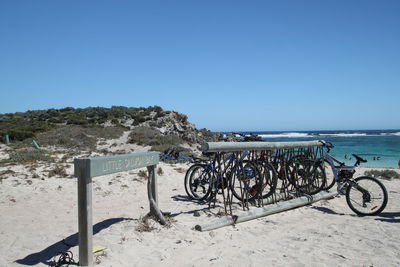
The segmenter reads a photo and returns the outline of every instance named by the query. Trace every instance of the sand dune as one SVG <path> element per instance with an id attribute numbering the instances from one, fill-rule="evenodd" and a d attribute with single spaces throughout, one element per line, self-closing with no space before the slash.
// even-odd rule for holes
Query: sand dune
<path id="1" fill-rule="evenodd" d="M 186 197 L 183 185 L 184 173 L 189 166 L 185 164 L 169 164 L 159 163 L 163 173 L 158 179 L 160 208 L 164 211 L 171 212 L 171 225 L 165 228 L 150 220 L 148 225 L 143 225 L 142 218 L 150 211 L 146 193 L 146 183 L 137 170 L 94 178 L 93 193 L 93 201 L 94 245 L 101 245 L 108 249 L 95 254 L 95 265 L 102 266 L 258 266 L 400 266 L 400 244 L 397 239 L 400 234 L 400 181 L 381 180 L 387 187 L 389 194 L 389 204 L 381 216 L 367 217 L 358 217 L 348 208 L 344 197 L 318 202 L 308 206 L 208 232 L 198 232 L 193 229 L 194 225 L 214 219 L 220 208 L 208 210 L 206 205 L 190 201 Z M 28 165 L 12 165 L 0 167 L 2 182 L 0 186 L 0 239 L 2 243 L 0 247 L 0 266 L 48 266 L 59 251 L 71 250 L 78 261 L 77 231 L 77 181 L 72 176 L 73 168 L 71 163 L 65 163 L 68 177 L 47 177 L 47 171 L 53 167 L 45 164 L 33 168 Z M 194 211 L 199 211 L 200 217 L 193 216 Z M 362 174 L 364 168 L 357 171 Z"/>

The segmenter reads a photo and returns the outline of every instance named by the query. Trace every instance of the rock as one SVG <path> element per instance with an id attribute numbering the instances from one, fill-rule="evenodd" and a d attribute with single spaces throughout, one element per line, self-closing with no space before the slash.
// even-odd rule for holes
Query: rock
<path id="1" fill-rule="evenodd" d="M 178 130 L 176 131 L 183 133 L 181 132 L 185 132 L 185 131 L 179 123 L 175 123 L 174 125 L 176 130 Z"/>

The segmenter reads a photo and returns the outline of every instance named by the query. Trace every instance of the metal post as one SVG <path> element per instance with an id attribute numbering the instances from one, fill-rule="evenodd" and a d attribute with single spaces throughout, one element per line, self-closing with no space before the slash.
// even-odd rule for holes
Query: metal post
<path id="1" fill-rule="evenodd" d="M 36 149 L 40 149 L 40 147 L 38 143 L 34 140 L 33 139 L 32 144 Z"/>
<path id="2" fill-rule="evenodd" d="M 10 144 L 10 140 L 9 135 L 6 135 L 5 137 L 5 141 L 6 145 L 9 145 Z"/>
<path id="3" fill-rule="evenodd" d="M 90 173 L 90 159 L 76 159 L 74 163 L 77 170 L 78 182 L 78 211 L 79 245 L 79 266 L 93 266 L 92 243 L 93 230 L 92 217 L 92 179 Z"/>

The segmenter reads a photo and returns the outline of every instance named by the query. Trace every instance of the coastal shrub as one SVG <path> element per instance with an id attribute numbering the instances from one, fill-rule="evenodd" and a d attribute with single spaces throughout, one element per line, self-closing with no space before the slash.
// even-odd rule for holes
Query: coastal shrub
<path id="1" fill-rule="evenodd" d="M 397 172 L 393 170 L 376 170 L 375 169 L 371 170 L 365 171 L 364 175 L 369 176 L 378 177 L 389 180 L 394 179 L 398 179 L 400 178 L 400 174 Z"/>
<path id="2" fill-rule="evenodd" d="M 162 145 L 160 145 L 152 146 L 150 150 L 152 151 L 156 151 L 164 153 L 166 151 L 170 151 L 179 152 L 180 155 L 190 156 L 188 155 L 192 152 L 188 149 L 178 145 L 164 144 Z"/>
<path id="3" fill-rule="evenodd" d="M 138 176 L 142 178 L 146 178 L 147 180 L 147 176 L 148 176 L 146 171 L 142 170 L 139 170 L 138 175 Z"/>
<path id="4" fill-rule="evenodd" d="M 131 132 L 129 136 L 128 143 L 136 144 L 141 145 L 150 145 L 153 141 L 154 140 L 160 136 L 160 132 L 159 131 L 152 128 L 146 127 L 135 127 Z"/>
<path id="5" fill-rule="evenodd" d="M 22 141 L 28 138 L 32 138 L 35 137 L 35 133 L 44 132 L 55 128 L 56 126 L 54 124 L 45 122 L 23 122 L 18 120 L 13 124 L 6 123 L 1 125 L 0 130 L 0 135 L 3 139 L 6 135 L 10 135 L 9 136 L 12 141 Z"/>
<path id="6" fill-rule="evenodd" d="M 219 141 L 223 139 L 223 135 L 220 133 L 211 132 L 211 131 L 204 128 L 199 130 L 200 136 L 198 139 L 199 143 L 206 142 L 214 142 Z"/>
<path id="7" fill-rule="evenodd" d="M 25 149 L 27 150 L 22 150 L 9 154 L 9 161 L 12 162 L 23 163 L 27 162 L 40 161 L 52 161 L 51 157 L 48 156 L 44 151 L 40 150 L 31 150 Z"/>
<path id="8" fill-rule="evenodd" d="M 98 138 L 107 139 L 113 139 L 117 138 L 121 136 L 124 130 L 122 127 L 104 127 L 96 126 L 86 127 L 74 125 L 68 125 L 61 128 L 55 129 L 41 134 L 37 136 L 38 140 L 42 145 L 49 146 L 58 146 L 66 148 L 89 149 L 96 149 L 97 140 Z"/>
<path id="9" fill-rule="evenodd" d="M 128 143 L 134 143 L 139 145 L 150 146 L 152 147 L 151 151 L 164 151 L 162 149 L 166 149 L 170 147 L 177 147 L 184 142 L 183 139 L 176 135 L 171 134 L 165 135 L 161 134 L 158 130 L 148 127 L 137 127 L 132 130 L 129 136 Z"/>
<path id="10" fill-rule="evenodd" d="M 121 122 L 133 119 L 136 125 L 154 118 L 162 117 L 168 113 L 158 106 L 135 108 L 118 106 L 114 106 L 110 108 L 92 107 L 82 109 L 69 107 L 58 109 L 39 110 L 23 112 L 0 114 L 0 138 L 4 138 L 8 134 L 12 140 L 22 141 L 28 138 L 33 138 L 38 133 L 45 132 L 66 124 L 71 125 L 98 126 L 108 121 L 112 121 L 112 123 L 118 127 Z"/>

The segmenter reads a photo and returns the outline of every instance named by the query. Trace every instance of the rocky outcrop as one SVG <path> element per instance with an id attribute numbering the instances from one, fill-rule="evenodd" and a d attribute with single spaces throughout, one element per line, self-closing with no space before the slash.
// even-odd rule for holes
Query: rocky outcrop
<path id="1" fill-rule="evenodd" d="M 176 135 L 180 137 L 185 141 L 192 143 L 200 143 L 206 141 L 217 141 L 222 139 L 222 134 L 203 129 L 200 130 L 196 129 L 195 125 L 189 122 L 187 116 L 183 114 L 179 113 L 175 111 L 169 111 L 165 115 L 154 120 L 144 122 L 134 127 L 148 127 L 159 130 L 161 134 L 166 135 Z"/>
<path id="2" fill-rule="evenodd" d="M 0 140 L 4 140 L 7 134 L 13 142 L 30 140 L 33 138 L 43 137 L 43 145 L 55 145 L 51 141 L 46 139 L 46 134 L 54 135 L 55 139 L 63 141 L 67 131 L 71 129 L 76 132 L 82 132 L 88 129 L 93 129 L 97 132 L 102 132 L 96 129 L 105 129 L 119 133 L 121 129 L 133 131 L 136 127 L 145 127 L 157 131 L 157 136 L 172 138 L 177 137 L 190 144 L 200 143 L 206 141 L 216 141 L 222 138 L 221 133 L 214 133 L 205 129 L 197 130 L 195 125 L 189 122 L 187 116 L 178 112 L 164 110 L 158 106 L 153 106 L 145 108 L 141 107 L 137 108 L 118 106 L 114 106 L 110 108 L 92 107 L 81 109 L 77 109 L 69 107 L 61 109 L 54 109 L 19 112 L 12 114 L 0 114 Z M 70 143 L 74 143 L 74 138 L 69 137 Z M 94 138 L 99 138 L 95 135 L 90 135 Z"/>

